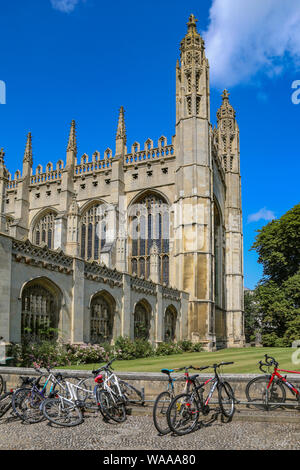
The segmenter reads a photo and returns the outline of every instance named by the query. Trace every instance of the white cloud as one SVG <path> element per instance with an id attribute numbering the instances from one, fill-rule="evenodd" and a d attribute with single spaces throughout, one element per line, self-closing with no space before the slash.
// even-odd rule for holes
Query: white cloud
<path id="1" fill-rule="evenodd" d="M 65 13 L 69 13 L 73 11 L 78 4 L 80 0 L 51 0 L 51 4 L 53 8 L 60 11 Z"/>
<path id="2" fill-rule="evenodd" d="M 263 220 L 270 221 L 276 218 L 274 212 L 266 209 L 267 208 L 262 208 L 257 212 L 248 216 L 248 223 L 251 222 L 256 222 L 260 220 Z"/>
<path id="3" fill-rule="evenodd" d="M 282 73 L 284 59 L 289 56 L 295 65 L 300 65 L 300 0 L 212 0 L 212 5 L 210 11 L 210 21 L 207 32 L 202 33 L 206 43 L 206 50 L 210 65 L 212 84 L 217 87 L 229 87 L 248 81 L 261 71 L 272 77 Z"/>

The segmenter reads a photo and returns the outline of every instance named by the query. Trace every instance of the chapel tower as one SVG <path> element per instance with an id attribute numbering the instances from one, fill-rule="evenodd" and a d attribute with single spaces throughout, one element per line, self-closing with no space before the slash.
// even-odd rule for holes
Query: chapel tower
<path id="1" fill-rule="evenodd" d="M 205 53 L 204 41 L 197 30 L 195 17 L 191 14 L 188 24 L 188 31 L 181 43 L 181 60 L 177 62 L 176 73 L 176 155 L 175 208 L 174 230 L 175 240 L 175 286 L 190 293 L 189 312 L 189 336 L 193 341 L 202 340 L 207 348 L 211 349 L 215 347 L 212 280 L 213 254 L 212 231 L 212 202 L 213 198 L 212 181 L 212 168 L 210 142 L 210 102 L 209 79 L 209 65 Z"/>

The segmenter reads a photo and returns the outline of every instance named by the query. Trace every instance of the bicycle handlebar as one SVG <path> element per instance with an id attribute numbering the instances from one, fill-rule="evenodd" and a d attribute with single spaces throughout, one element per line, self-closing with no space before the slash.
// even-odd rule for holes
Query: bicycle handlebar
<path id="1" fill-rule="evenodd" d="M 92 374 L 96 375 L 97 374 L 102 370 L 108 370 L 110 368 L 113 370 L 111 366 L 111 364 L 117 359 L 116 357 L 114 358 L 106 364 L 98 369 L 97 370 L 93 370 L 92 373 Z"/>
<path id="2" fill-rule="evenodd" d="M 266 354 L 264 355 L 265 359 L 265 364 L 263 361 L 259 361 L 259 368 L 263 373 L 267 373 L 269 371 L 264 370 L 263 366 L 264 367 L 269 367 L 273 366 L 277 368 L 279 364 L 274 358 Z"/>

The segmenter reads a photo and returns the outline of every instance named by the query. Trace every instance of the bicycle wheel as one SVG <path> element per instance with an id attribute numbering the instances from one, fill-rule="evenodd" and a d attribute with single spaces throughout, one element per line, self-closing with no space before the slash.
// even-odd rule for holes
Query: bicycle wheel
<path id="1" fill-rule="evenodd" d="M 111 395 L 108 391 L 102 389 L 97 391 L 97 396 L 101 411 L 104 417 L 109 420 L 110 419 L 118 423 L 126 421 L 126 411 L 125 404 L 120 402 L 115 403 Z"/>
<path id="2" fill-rule="evenodd" d="M 167 419 L 167 411 L 174 397 L 169 391 L 165 391 L 158 395 L 155 401 L 153 408 L 153 421 L 156 428 L 158 432 L 162 435 L 164 435 L 170 432 L 170 430 Z"/>
<path id="3" fill-rule="evenodd" d="M 247 384 L 245 392 L 248 402 L 257 402 L 252 404 L 257 408 L 266 410 L 271 409 L 275 409 L 281 406 L 285 402 L 286 396 L 286 392 L 284 387 L 281 382 L 275 379 L 272 383 L 268 390 L 267 386 L 268 386 L 271 376 L 260 376 L 253 379 Z M 269 403 L 276 403 L 273 405 L 269 405 Z"/>
<path id="4" fill-rule="evenodd" d="M 0 396 L 0 418 L 4 416 L 8 410 L 12 407 L 12 392 L 7 392 Z"/>
<path id="5" fill-rule="evenodd" d="M 15 391 L 12 396 L 12 407 L 14 411 L 20 419 L 30 424 L 41 422 L 44 418 L 41 409 L 41 404 L 43 403 L 44 399 L 39 393 L 31 389 L 25 388 L 20 388 Z"/>
<path id="6" fill-rule="evenodd" d="M 221 409 L 222 414 L 226 417 L 231 419 L 235 411 L 235 400 L 234 393 L 232 388 L 228 382 L 222 382 L 219 386 L 218 391 L 219 405 Z"/>
<path id="7" fill-rule="evenodd" d="M 4 381 L 2 376 L 0 374 L 0 394 L 1 396 L 4 390 Z"/>
<path id="8" fill-rule="evenodd" d="M 168 425 L 171 431 L 179 435 L 184 435 L 189 433 L 194 430 L 198 422 L 200 411 L 199 406 L 193 394 L 180 394 L 173 399 L 167 411 L 167 417 Z"/>
<path id="9" fill-rule="evenodd" d="M 95 393 L 95 388 L 97 385 L 95 382 L 93 377 L 89 377 L 91 378 L 82 379 L 82 380 L 78 382 L 78 387 L 80 387 L 85 390 L 77 389 L 76 388 L 77 394 L 78 400 L 79 400 L 84 403 L 84 404 L 87 409 L 94 410 L 98 410 L 99 408 L 97 403 L 97 399 Z"/>
<path id="10" fill-rule="evenodd" d="M 137 389 L 132 385 L 122 380 L 119 380 L 119 383 L 121 390 L 125 397 L 128 403 L 133 404 L 144 404 L 144 397 L 142 392 Z"/>
<path id="11" fill-rule="evenodd" d="M 83 422 L 83 417 L 81 409 L 71 402 L 62 397 L 58 398 L 47 398 L 44 402 L 42 406 L 42 410 L 44 417 L 54 424 L 66 427 L 70 427 L 78 425 Z"/>

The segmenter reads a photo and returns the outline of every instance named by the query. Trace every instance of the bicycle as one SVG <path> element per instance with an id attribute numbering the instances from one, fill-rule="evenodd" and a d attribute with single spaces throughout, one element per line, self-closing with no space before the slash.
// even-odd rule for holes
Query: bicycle
<path id="1" fill-rule="evenodd" d="M 48 397 L 52 397 L 56 395 L 56 387 L 59 386 L 62 390 L 66 391 L 65 381 L 60 373 L 55 374 L 48 368 L 46 368 L 49 374 L 48 376 L 44 375 L 39 368 L 34 368 L 41 376 L 37 378 L 31 378 L 19 388 L 12 393 L 12 406 L 13 410 L 20 419 L 30 424 L 37 423 L 43 420 L 44 418 L 41 408 L 43 401 Z M 52 384 L 48 393 L 47 389 L 48 384 Z M 41 384 L 42 379 L 45 379 L 45 383 Z M 30 389 L 24 385 L 31 385 Z"/>
<path id="2" fill-rule="evenodd" d="M 185 367 L 174 369 L 161 369 L 162 373 L 167 375 L 168 379 L 168 382 L 166 390 L 160 393 L 157 397 L 154 403 L 153 408 L 153 421 L 156 428 L 160 435 L 164 435 L 169 433 L 170 429 L 167 422 L 167 411 L 172 401 L 175 397 L 174 383 L 177 379 L 171 376 L 171 372 L 179 372 L 185 370 L 186 383 L 185 385 L 184 392 L 188 394 L 190 385 L 188 369 L 196 369 L 192 366 L 187 366 L 189 367 Z"/>
<path id="3" fill-rule="evenodd" d="M 214 370 L 214 376 L 198 386 L 197 381 L 198 374 L 189 378 L 192 388 L 192 392 L 188 393 L 183 393 L 175 397 L 168 408 L 167 415 L 168 424 L 170 428 L 175 434 L 182 435 L 188 434 L 195 429 L 201 413 L 203 416 L 201 423 L 204 426 L 209 426 L 216 418 L 218 413 L 214 413 L 212 419 L 209 415 L 212 409 L 209 404 L 216 389 L 218 392 L 218 402 L 222 416 L 231 419 L 235 411 L 235 399 L 233 390 L 229 383 L 223 380 L 219 375 L 217 369 L 225 365 L 233 364 L 233 362 L 225 362 L 211 366 L 200 367 L 198 370 L 203 370 L 212 367 Z M 211 382 L 210 390 L 205 400 L 203 396 L 203 390 L 204 386 Z"/>
<path id="4" fill-rule="evenodd" d="M 122 393 L 120 382 L 117 377 L 112 371 L 111 365 L 115 358 L 104 366 L 91 372 L 95 375 L 93 386 L 90 378 L 81 380 L 77 385 L 66 382 L 67 389 L 69 394 L 68 398 L 59 395 L 55 398 L 49 398 L 45 400 L 42 406 L 42 410 L 45 417 L 52 423 L 62 426 L 75 426 L 83 422 L 83 411 L 87 408 L 97 408 L 101 413 L 105 420 L 113 419 L 114 421 L 121 422 L 126 419 L 125 403 L 128 403 L 128 398 Z"/>
<path id="5" fill-rule="evenodd" d="M 0 418 L 2 418 L 12 407 L 12 396 L 14 392 L 15 391 L 11 389 L 10 391 L 7 391 L 0 396 Z M 27 377 L 22 377 L 21 375 L 20 379 L 22 383 L 21 382 L 21 387 L 22 387 L 29 384 L 31 378 Z"/>
<path id="6" fill-rule="evenodd" d="M 286 392 L 285 388 L 289 389 L 300 405 L 300 390 L 286 380 L 286 376 L 282 376 L 279 372 L 284 372 L 296 374 L 300 374 L 300 371 L 291 371 L 278 368 L 279 364 L 274 358 L 265 354 L 265 362 L 259 361 L 259 368 L 265 375 L 256 377 L 247 384 L 245 392 L 248 402 L 253 404 L 255 407 L 266 410 L 273 410 L 282 406 L 286 400 Z M 271 375 L 265 368 L 273 367 L 273 371 Z"/>
<path id="7" fill-rule="evenodd" d="M 106 365 L 100 368 L 92 371 L 93 377 L 86 378 L 81 380 L 78 384 L 89 392 L 87 393 L 79 391 L 80 399 L 85 402 L 85 406 L 90 409 L 98 410 L 99 408 L 98 401 L 96 397 L 96 389 L 98 389 L 101 384 L 103 388 L 103 377 L 99 375 L 101 371 L 105 372 Z M 145 402 L 145 397 L 144 388 L 141 389 L 141 391 L 136 388 L 132 385 L 124 381 L 119 379 L 119 384 L 123 395 L 126 401 L 126 405 L 135 405 L 144 406 Z M 95 381 L 97 384 L 95 387 Z M 96 381 L 97 375 L 98 379 Z"/>
<path id="8" fill-rule="evenodd" d="M 77 385 L 70 382 L 66 381 L 66 388 L 68 393 L 68 397 L 58 394 L 54 397 L 50 397 L 45 399 L 41 407 L 42 413 L 45 418 L 54 424 L 61 426 L 70 427 L 78 425 L 84 421 L 83 410 L 88 407 L 86 404 L 86 397 L 92 394 L 95 398 L 94 392 L 84 388 L 77 384 Z M 85 399 L 81 400 L 80 392 Z"/>

